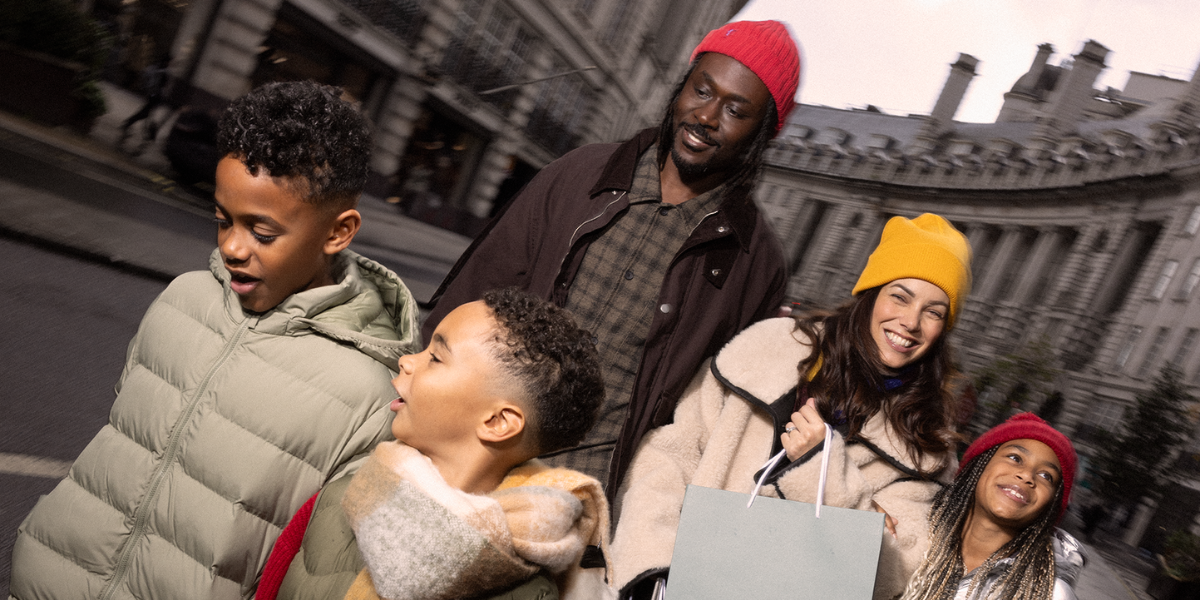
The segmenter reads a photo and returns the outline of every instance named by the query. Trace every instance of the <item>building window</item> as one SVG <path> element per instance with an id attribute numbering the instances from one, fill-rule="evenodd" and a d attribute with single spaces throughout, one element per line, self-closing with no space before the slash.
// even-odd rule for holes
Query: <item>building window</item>
<path id="1" fill-rule="evenodd" d="M 1174 260 L 1168 260 L 1164 264 L 1159 277 L 1154 286 L 1151 292 L 1151 298 L 1157 300 L 1162 298 L 1166 291 L 1178 267 L 1178 261 Z"/>
<path id="2" fill-rule="evenodd" d="M 1142 326 L 1132 326 L 1130 331 L 1114 363 L 1115 367 L 1119 370 L 1125 366 L 1139 337 L 1143 330 Z"/>
<path id="3" fill-rule="evenodd" d="M 1108 431 L 1118 431 L 1126 407 L 1118 402 L 1102 402 L 1099 407 L 1095 408 L 1092 412 L 1091 424 L 1101 429 Z"/>
<path id="4" fill-rule="evenodd" d="M 1200 258 L 1194 259 L 1192 267 L 1184 283 L 1179 290 L 1178 299 L 1184 300 L 1188 299 L 1198 284 L 1200 284 Z"/>
<path id="5" fill-rule="evenodd" d="M 1142 361 L 1140 366 L 1137 371 L 1136 377 L 1144 377 L 1148 375 L 1160 355 L 1169 331 L 1168 327 L 1159 327 L 1155 334 L 1153 340 Z"/>
<path id="6" fill-rule="evenodd" d="M 579 75 L 567 75 L 546 80 L 540 84 L 537 103 L 531 113 L 525 129 L 527 134 L 544 148 L 557 156 L 565 153 L 581 144 L 586 116 L 593 106 L 595 94 Z M 552 74 L 568 73 L 572 68 L 565 62 L 556 58 L 551 66 Z"/>
<path id="7" fill-rule="evenodd" d="M 475 92 L 482 92 L 518 83 L 524 78 L 537 40 L 512 9 L 502 2 L 483 0 L 466 0 L 458 13 L 458 21 L 441 67 L 453 80 Z M 509 110 L 520 92 L 519 87 L 482 95 L 480 99 L 503 111 Z"/>
<path id="8" fill-rule="evenodd" d="M 341 0 L 347 5 L 353 8 L 368 19 L 374 24 L 396 35 L 410 46 L 414 46 L 419 41 L 421 31 L 427 21 L 427 10 L 423 0 Z"/>
<path id="9" fill-rule="evenodd" d="M 1188 328 L 1175 353 L 1170 363 L 1182 369 L 1194 347 L 1199 332 L 1200 334 L 1200 329 L 1194 328 Z"/>
<path id="10" fill-rule="evenodd" d="M 608 44 L 610 48 L 615 48 L 620 45 L 627 36 L 634 14 L 634 2 L 631 0 L 618 0 L 609 19 L 603 35 L 604 41 Z"/>
<path id="11" fill-rule="evenodd" d="M 1194 235 L 1200 228 L 1200 205 L 1193 208 L 1184 227 L 1183 234 L 1189 236 Z"/>

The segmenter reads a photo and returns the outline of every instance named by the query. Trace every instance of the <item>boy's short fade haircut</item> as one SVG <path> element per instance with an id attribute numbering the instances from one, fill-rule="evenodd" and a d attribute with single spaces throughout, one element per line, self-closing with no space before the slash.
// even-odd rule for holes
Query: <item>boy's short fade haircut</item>
<path id="1" fill-rule="evenodd" d="M 526 391 L 532 413 L 530 423 L 539 455 L 577 445 L 594 425 L 605 394 L 600 365 L 592 334 L 578 326 L 570 312 L 516 288 L 485 292 L 483 299 L 503 331 L 498 337 L 500 348 L 497 355 L 503 369 L 516 378 Z"/>
<path id="2" fill-rule="evenodd" d="M 367 121 L 351 104 L 341 99 L 341 89 L 304 80 L 304 82 L 267 83 L 233 101 L 221 116 L 217 140 L 219 157 L 233 156 L 245 164 L 251 174 L 257 176 L 261 167 L 269 176 L 291 179 L 302 186 L 297 191 L 306 202 L 329 207 L 353 206 L 365 186 L 371 151 L 370 133 Z"/>

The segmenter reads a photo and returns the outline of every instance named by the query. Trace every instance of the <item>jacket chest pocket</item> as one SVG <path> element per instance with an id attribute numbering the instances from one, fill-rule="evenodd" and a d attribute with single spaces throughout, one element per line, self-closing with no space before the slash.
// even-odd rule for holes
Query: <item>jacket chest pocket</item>
<path id="1" fill-rule="evenodd" d="M 712 249 L 705 253 L 703 272 L 705 279 L 712 285 L 718 289 L 722 289 L 733 266 L 740 249 L 735 244 L 730 247 L 721 247 Z"/>

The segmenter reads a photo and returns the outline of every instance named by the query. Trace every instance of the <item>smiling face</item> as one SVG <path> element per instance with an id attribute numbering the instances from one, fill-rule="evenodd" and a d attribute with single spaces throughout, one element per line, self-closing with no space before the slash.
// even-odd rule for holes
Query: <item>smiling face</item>
<path id="1" fill-rule="evenodd" d="M 985 518 L 1004 529 L 1014 533 L 1037 520 L 1050 505 L 1062 480 L 1060 463 L 1054 451 L 1043 442 L 1030 439 L 1017 439 L 1001 445 L 984 470 L 976 487 L 973 517 Z"/>
<path id="2" fill-rule="evenodd" d="M 877 346 L 881 362 L 892 371 L 898 371 L 924 357 L 943 333 L 949 312 L 949 297 L 940 287 L 920 279 L 898 279 L 882 286 L 873 306 L 870 324 L 871 335 Z"/>
<path id="3" fill-rule="evenodd" d="M 709 52 L 702 55 L 683 87 L 673 107 L 675 133 L 671 150 L 671 163 L 683 181 L 693 181 L 708 176 L 723 175 L 734 169 L 754 139 L 767 113 L 771 97 L 769 91 L 755 73 L 738 61 L 723 54 Z"/>
<path id="4" fill-rule="evenodd" d="M 244 309 L 258 313 L 268 311 L 294 293 L 333 283 L 329 257 L 349 244 L 349 239 L 342 240 L 344 219 L 352 213 L 354 223 L 350 239 L 357 230 L 357 212 L 352 210 L 338 214 L 304 201 L 287 181 L 271 177 L 261 168 L 253 176 L 240 160 L 228 155 L 219 162 L 216 174 L 215 210 L 218 227 L 218 246 L 225 266 L 232 278 L 231 286 Z"/>
<path id="5" fill-rule="evenodd" d="M 440 322 L 424 352 L 404 356 L 399 359 L 399 372 L 392 382 L 398 396 L 389 407 L 396 413 L 391 430 L 396 439 L 435 459 L 446 456 L 476 437 L 476 428 L 487 419 L 497 398 L 503 397 L 510 376 L 502 371 L 496 353 L 498 323 L 485 303 L 478 301 L 457 307 Z"/>

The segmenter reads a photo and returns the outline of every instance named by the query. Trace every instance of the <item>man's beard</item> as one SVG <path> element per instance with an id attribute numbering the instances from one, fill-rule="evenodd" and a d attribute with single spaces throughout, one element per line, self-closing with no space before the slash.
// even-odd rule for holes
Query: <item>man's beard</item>
<path id="1" fill-rule="evenodd" d="M 697 163 L 687 162 L 678 151 L 676 144 L 672 141 L 670 154 L 672 160 L 681 179 L 686 183 L 698 180 L 713 173 L 722 172 L 732 172 L 738 163 L 745 159 L 745 151 L 739 152 L 732 157 L 721 161 L 718 157 L 711 157 L 704 161 Z M 713 142 L 703 127 L 681 123 L 676 129 L 676 137 L 680 131 L 685 129 L 708 142 Z M 721 145 L 713 145 L 714 152 L 720 149 Z"/>

